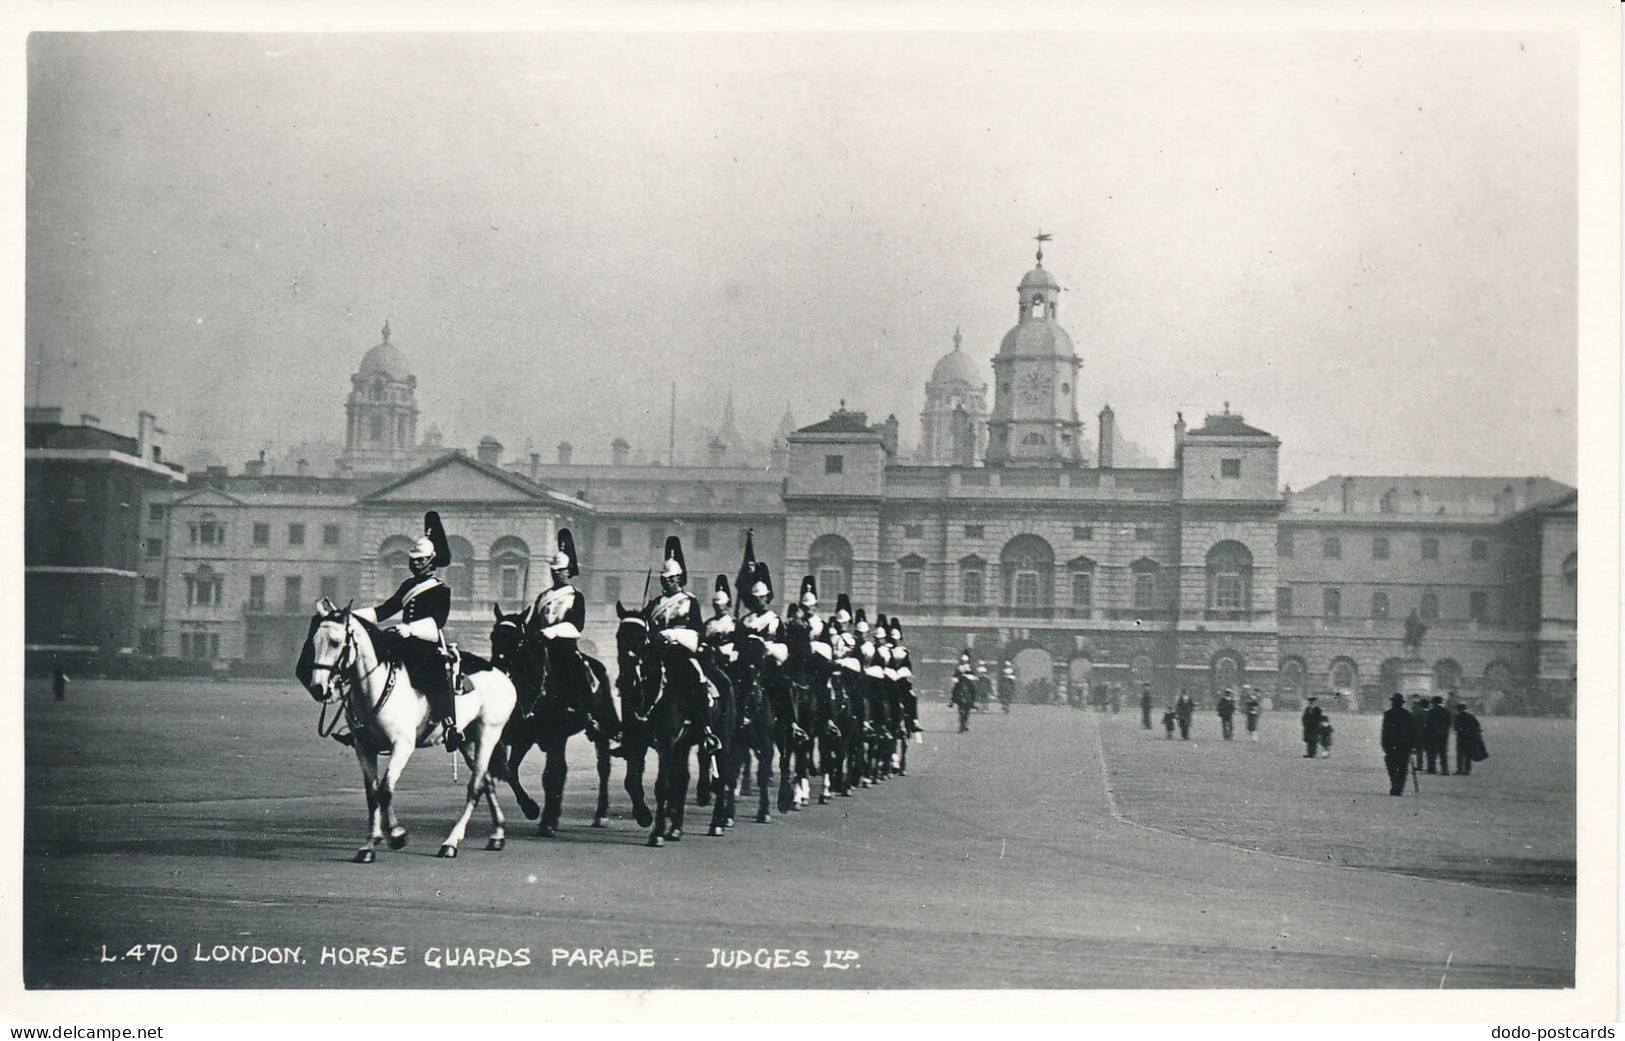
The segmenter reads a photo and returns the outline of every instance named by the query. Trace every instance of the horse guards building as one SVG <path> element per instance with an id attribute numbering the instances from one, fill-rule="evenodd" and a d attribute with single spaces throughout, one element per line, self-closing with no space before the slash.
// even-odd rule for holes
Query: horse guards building
<path id="1" fill-rule="evenodd" d="M 27 641 L 32 667 L 88 658 L 114 669 L 288 675 L 317 596 L 373 604 L 396 586 L 425 509 L 439 509 L 452 539 L 453 637 L 483 650 L 494 603 L 516 611 L 543 590 L 558 527 L 572 527 L 582 555 L 590 641 L 611 660 L 615 602 L 641 603 L 666 534 L 682 536 L 695 592 L 737 569 L 747 528 L 775 577 L 780 608 L 811 573 L 826 611 L 842 591 L 870 613 L 900 617 L 926 689 L 943 686 L 962 648 L 991 663 L 1012 660 L 1029 695 L 1151 682 L 1160 704 L 1185 687 L 1206 698 L 1247 684 L 1286 708 L 1317 692 L 1350 709 L 1379 709 L 1409 675 L 1498 712 L 1572 713 L 1576 680 L 1577 490 L 1544 477 L 1334 476 L 1295 493 L 1278 487 L 1279 440 L 1226 407 L 1193 425 L 1174 419 L 1171 468 L 1117 467 L 1115 415 L 1101 407 L 1088 454 L 1078 404 L 1082 363 L 1056 312 L 1060 288 L 1039 255 L 1017 287 L 1018 316 L 992 357 L 992 378 L 955 339 L 928 379 L 918 453 L 902 458 L 895 415 L 880 424 L 842 406 L 811 426 L 782 422 L 767 452 L 752 454 L 734 427 L 731 402 L 703 465 L 636 464 L 619 438 L 606 465 L 574 463 L 572 445 L 504 465 L 502 445 L 487 437 L 471 455 L 419 437 L 416 379 L 387 325 L 350 380 L 343 452 L 332 474 L 272 473 L 264 459 L 189 475 L 162 461 L 155 422 L 143 413 L 138 439 L 61 423 L 57 409 L 31 409 L 26 431 Z M 1407 618 L 1429 627 L 1418 651 L 1403 647 Z"/>

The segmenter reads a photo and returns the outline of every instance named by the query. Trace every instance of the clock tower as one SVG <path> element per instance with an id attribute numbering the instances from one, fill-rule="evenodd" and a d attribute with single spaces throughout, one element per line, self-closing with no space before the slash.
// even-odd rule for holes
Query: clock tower
<path id="1" fill-rule="evenodd" d="M 995 372 L 994 406 L 989 419 L 988 465 L 1080 465 L 1082 428 L 1076 405 L 1076 385 L 1081 366 L 1069 336 L 1056 320 L 1060 286 L 1042 264 L 1042 245 L 1050 236 L 1040 233 L 1036 267 L 1023 277 L 1018 287 L 1019 307 L 1018 324 L 1006 334 L 993 361 Z"/>

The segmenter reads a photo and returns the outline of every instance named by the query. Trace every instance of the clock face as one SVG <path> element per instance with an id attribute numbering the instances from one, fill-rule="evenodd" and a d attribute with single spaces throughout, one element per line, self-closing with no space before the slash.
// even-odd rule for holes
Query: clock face
<path id="1" fill-rule="evenodd" d="M 1023 376 L 1020 382 L 1021 392 L 1023 400 L 1030 404 L 1040 404 L 1045 402 L 1050 398 L 1053 382 L 1050 376 L 1039 372 L 1030 372 Z"/>

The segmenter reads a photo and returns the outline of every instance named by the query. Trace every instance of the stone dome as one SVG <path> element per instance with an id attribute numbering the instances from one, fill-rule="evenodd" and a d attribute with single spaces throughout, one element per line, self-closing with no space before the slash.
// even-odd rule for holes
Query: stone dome
<path id="1" fill-rule="evenodd" d="M 1022 290 L 1043 288 L 1059 290 L 1059 285 L 1048 271 L 1042 268 L 1041 263 L 1022 278 L 1018 288 Z"/>
<path id="2" fill-rule="evenodd" d="M 974 363 L 967 354 L 956 345 L 955 349 L 942 357 L 936 364 L 932 371 L 931 382 L 935 384 L 954 382 L 961 382 L 975 386 L 985 382 Z"/>
<path id="3" fill-rule="evenodd" d="M 410 379 L 411 375 L 404 352 L 390 342 L 390 330 L 386 321 L 383 331 L 383 339 L 364 356 L 360 365 L 359 376 L 382 375 L 393 380 L 402 381 Z"/>
<path id="4" fill-rule="evenodd" d="M 1075 356 L 1075 351 L 1071 339 L 1064 329 L 1052 322 L 1041 320 L 1029 320 L 1021 322 L 1009 331 L 1002 340 L 998 353 L 1002 355 Z"/>

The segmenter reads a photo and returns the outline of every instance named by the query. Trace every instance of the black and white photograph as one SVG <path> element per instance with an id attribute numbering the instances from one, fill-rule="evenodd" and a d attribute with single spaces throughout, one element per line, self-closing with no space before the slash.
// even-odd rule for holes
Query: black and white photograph
<path id="1" fill-rule="evenodd" d="M 1397 8 L 984 6 L 964 11 L 653 7 L 504 20 L 444 5 L 399 18 L 356 3 L 299 21 L 266 4 L 197 23 L 30 5 L 5 39 L 14 54 L 13 397 L 24 422 L 12 768 L 18 790 L 3 1020 L 69 1022 L 73 1010 L 227 996 L 230 1018 L 422 1019 L 660 1019 L 655 1000 L 708 1017 L 852 1014 L 936 1018 L 1613 1021 L 1617 1016 L 1619 11 L 1578 0 L 1425 19 Z M 479 1005 L 479 994 L 577 991 L 568 1007 Z"/>

